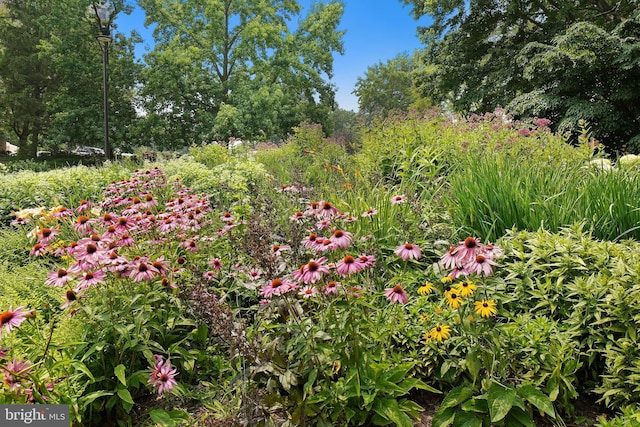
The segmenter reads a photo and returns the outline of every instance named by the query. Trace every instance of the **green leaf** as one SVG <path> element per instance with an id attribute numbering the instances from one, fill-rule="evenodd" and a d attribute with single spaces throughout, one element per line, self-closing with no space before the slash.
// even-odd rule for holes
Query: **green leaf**
<path id="1" fill-rule="evenodd" d="M 480 359 L 475 351 L 467 353 L 465 360 L 465 364 L 471 376 L 472 382 L 475 384 L 479 373 L 481 368 L 481 363 Z"/>
<path id="2" fill-rule="evenodd" d="M 451 425 L 454 419 L 456 412 L 456 408 L 452 407 L 448 408 L 441 408 L 434 414 L 432 421 L 432 427 L 446 427 Z"/>
<path id="3" fill-rule="evenodd" d="M 389 421 L 395 423 L 396 426 L 405 427 L 412 427 L 413 424 L 409 416 L 401 410 L 396 399 L 382 398 L 375 400 L 372 408 L 375 413 L 388 421 L 386 423 L 380 425 L 386 425 Z"/>
<path id="4" fill-rule="evenodd" d="M 555 419 L 556 416 L 552 401 L 547 396 L 532 385 L 523 385 L 518 390 L 518 394 L 525 400 L 529 402 L 537 408 L 542 412 L 546 414 Z"/>
<path id="5" fill-rule="evenodd" d="M 114 368 L 114 373 L 115 375 L 122 384 L 126 386 L 127 385 L 126 380 L 125 371 L 125 367 L 122 363 Z"/>
<path id="6" fill-rule="evenodd" d="M 516 407 L 514 407 L 505 419 L 506 425 L 510 426 L 516 424 L 516 422 L 526 427 L 535 427 L 535 424 L 529 414 L 521 409 Z"/>
<path id="7" fill-rule="evenodd" d="M 124 402 L 132 405 L 135 403 L 134 402 L 130 393 L 128 389 L 119 389 L 117 392 L 118 397 Z"/>
<path id="8" fill-rule="evenodd" d="M 469 399 L 473 394 L 473 390 L 463 385 L 461 385 L 451 390 L 444 398 L 441 404 L 441 408 L 442 410 L 460 405 L 460 404 Z"/>
<path id="9" fill-rule="evenodd" d="M 465 412 L 457 412 L 453 423 L 453 427 L 482 427 L 483 419 L 477 415 L 473 413 Z"/>
<path id="10" fill-rule="evenodd" d="M 112 396 L 114 392 L 110 392 L 102 390 L 101 391 L 97 391 L 87 394 L 87 395 L 80 398 L 81 403 L 80 407 L 85 407 L 95 400 L 101 397 L 108 396 Z"/>
<path id="11" fill-rule="evenodd" d="M 516 396 L 515 390 L 501 385 L 502 384 L 494 383 L 489 390 L 488 395 L 489 410 L 491 422 L 497 422 L 503 419 L 508 414 L 512 407 Z"/>

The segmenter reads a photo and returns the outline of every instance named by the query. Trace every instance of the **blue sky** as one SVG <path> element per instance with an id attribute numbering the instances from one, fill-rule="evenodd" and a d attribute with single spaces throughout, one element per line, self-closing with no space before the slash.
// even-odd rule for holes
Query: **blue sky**
<path id="1" fill-rule="evenodd" d="M 430 21 L 427 16 L 417 21 L 413 19 L 410 8 L 405 6 L 398 0 L 344 0 L 345 10 L 339 29 L 347 31 L 344 37 L 344 55 L 334 54 L 334 76 L 332 81 L 337 87 L 336 100 L 340 108 L 354 111 L 358 109 L 357 98 L 352 92 L 358 77 L 363 77 L 368 67 L 380 62 L 384 62 L 403 52 L 411 53 L 422 46 L 416 34 L 417 27 L 429 25 Z M 144 12 L 138 8 L 130 15 L 120 14 L 116 19 L 118 31 L 127 34 L 134 28 L 146 41 L 137 48 L 136 54 L 140 56 L 153 45 L 152 30 L 144 28 Z M 301 0 L 300 4 L 306 8 L 312 0 Z"/>

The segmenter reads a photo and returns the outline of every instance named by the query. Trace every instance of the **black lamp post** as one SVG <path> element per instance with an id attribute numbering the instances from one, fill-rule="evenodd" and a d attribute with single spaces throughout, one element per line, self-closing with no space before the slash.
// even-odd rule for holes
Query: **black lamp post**
<path id="1" fill-rule="evenodd" d="M 110 29 L 114 14 L 114 8 L 108 3 L 94 3 L 89 6 L 89 14 L 95 18 L 99 32 L 96 37 L 102 53 L 103 71 L 103 104 L 104 126 L 104 150 L 106 160 L 112 160 L 109 137 L 108 90 L 108 71 L 107 71 L 109 47 L 112 40 Z"/>

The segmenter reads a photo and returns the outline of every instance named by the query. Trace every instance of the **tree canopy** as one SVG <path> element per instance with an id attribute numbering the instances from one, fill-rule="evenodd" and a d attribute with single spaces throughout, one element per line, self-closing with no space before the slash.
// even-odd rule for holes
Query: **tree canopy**
<path id="1" fill-rule="evenodd" d="M 624 148 L 622 144 L 637 144 L 640 127 L 637 107 L 640 100 L 638 49 L 639 7 L 637 0 L 610 0 L 563 2 L 552 0 L 538 0 L 529 2 L 494 0 L 401 0 L 412 7 L 415 17 L 430 15 L 434 20 L 431 26 L 419 29 L 426 46 L 424 58 L 425 65 L 415 80 L 422 93 L 437 102 L 448 102 L 456 111 L 464 113 L 489 111 L 507 106 L 521 117 L 546 116 L 554 120 L 557 130 L 573 130 L 580 118 L 589 121 L 595 136 L 613 150 Z"/>
<path id="2" fill-rule="evenodd" d="M 239 137 L 264 138 L 276 135 L 285 136 L 289 130 L 303 120 L 326 124 L 334 103 L 334 87 L 328 82 L 333 70 L 333 52 L 343 52 L 342 32 L 337 29 L 343 10 L 341 2 L 314 3 L 307 16 L 301 17 L 301 6 L 295 0 L 274 0 L 255 2 L 231 0 L 140 0 L 139 4 L 147 11 L 147 24 L 157 24 L 154 31 L 155 47 L 145 58 L 148 66 L 144 74 L 142 97 L 150 119 L 170 122 L 171 135 L 168 139 L 180 145 L 227 138 L 232 134 Z M 166 140 L 167 136 L 152 135 Z"/>
<path id="3" fill-rule="evenodd" d="M 23 155 L 33 157 L 40 146 L 52 146 L 97 145 L 102 139 L 102 69 L 101 54 L 95 39 L 95 30 L 87 17 L 88 0 L 70 0 L 63 3 L 51 0 L 6 0 L 0 12 L 0 126 L 6 134 L 13 135 Z M 111 47 L 112 71 L 110 101 L 111 121 L 116 134 L 122 138 L 135 116 L 134 108 L 131 102 L 137 69 L 133 56 L 133 39 L 119 35 Z M 121 1 L 117 6 L 123 8 Z"/>
<path id="4" fill-rule="evenodd" d="M 353 92 L 358 98 L 360 112 L 366 114 L 386 114 L 397 110 L 406 111 L 411 107 L 420 104 L 421 98 L 414 85 L 412 76 L 419 66 L 419 52 L 415 52 L 412 56 L 405 52 L 400 54 L 384 63 L 380 62 L 367 68 L 364 76 L 358 78 Z"/>

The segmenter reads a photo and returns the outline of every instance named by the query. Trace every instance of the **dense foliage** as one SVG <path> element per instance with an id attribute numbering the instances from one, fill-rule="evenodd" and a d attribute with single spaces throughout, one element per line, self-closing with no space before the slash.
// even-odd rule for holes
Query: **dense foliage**
<path id="1" fill-rule="evenodd" d="M 445 102 L 460 113 L 483 113 L 499 107 L 508 107 L 520 117 L 545 117 L 552 120 L 554 129 L 577 131 L 579 119 L 590 121 L 595 136 L 612 151 L 628 149 L 636 151 L 640 127 L 638 107 L 639 79 L 638 49 L 640 41 L 640 15 L 637 1 L 580 1 L 572 2 L 536 1 L 525 4 L 517 1 L 447 1 L 402 0 L 406 4 L 412 5 L 415 16 L 430 15 L 434 20 L 433 24 L 420 30 L 426 44 L 423 67 L 416 78 L 422 93 L 437 102 Z"/>
<path id="2" fill-rule="evenodd" d="M 636 188 L 638 157 L 619 159 L 614 166 L 596 155 L 586 133 L 576 148 L 548 130 L 546 122 L 520 123 L 499 112 L 467 121 L 433 113 L 388 118 L 362 130 L 361 147 L 348 146 L 324 138 L 320 125 L 301 123 L 282 147 L 237 148 L 231 151 L 219 145 L 193 147 L 187 156 L 136 164 L 5 174 L 2 183 L 10 209 L 0 229 L 3 244 L 0 265 L 0 403 L 69 403 L 74 425 L 311 425 L 414 425 L 428 404 L 438 403 L 431 420 L 434 426 L 633 425 L 638 416 L 637 318 L 640 247 L 635 239 L 639 221 L 608 200 L 579 218 L 573 208 L 576 199 L 564 197 L 559 188 L 570 180 L 578 182 L 579 199 L 595 201 L 587 193 L 599 183 L 611 196 Z M 633 213 L 640 209 L 633 194 L 619 203 Z M 495 190 L 499 203 L 493 203 L 478 181 Z M 599 414 L 581 422 L 585 403 Z M 95 185 L 86 189 L 75 182 L 81 174 Z M 616 229 L 616 239 L 595 235 Z M 521 176 L 506 163 L 518 164 Z M 509 179 L 511 189 L 497 181 Z M 490 179 L 491 169 L 502 173 Z"/>

